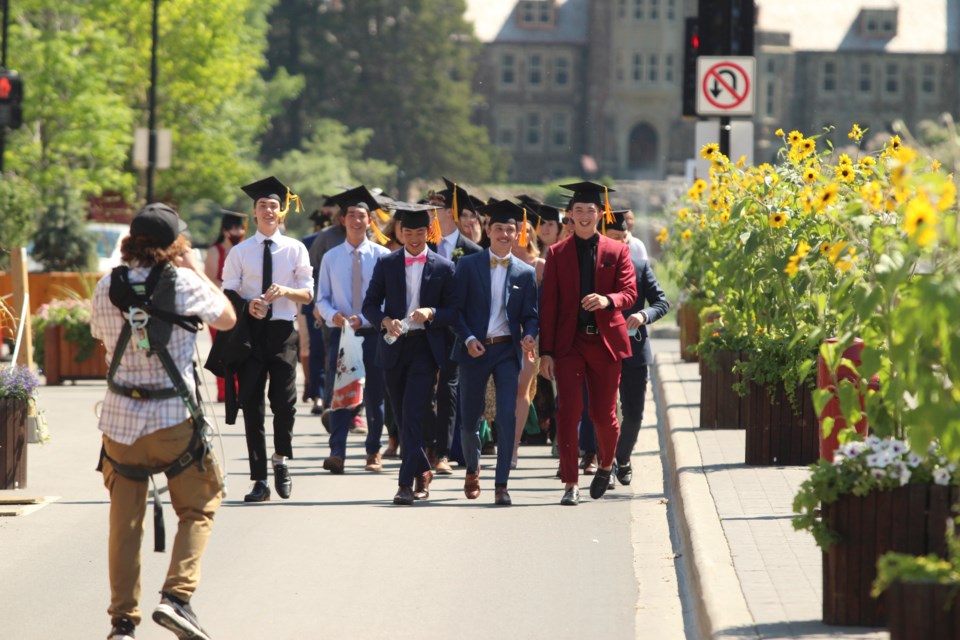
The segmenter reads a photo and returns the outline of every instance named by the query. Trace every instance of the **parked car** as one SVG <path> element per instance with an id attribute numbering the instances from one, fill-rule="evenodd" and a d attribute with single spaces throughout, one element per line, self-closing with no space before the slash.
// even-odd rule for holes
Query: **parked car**
<path id="1" fill-rule="evenodd" d="M 86 228 L 94 237 L 96 246 L 97 262 L 96 272 L 105 273 L 110 271 L 121 264 L 120 244 L 122 240 L 129 232 L 129 225 L 120 223 L 100 222 L 86 222 Z M 33 242 L 27 246 L 28 260 L 28 272 L 37 272 L 45 270 L 43 265 L 33 257 Z"/>

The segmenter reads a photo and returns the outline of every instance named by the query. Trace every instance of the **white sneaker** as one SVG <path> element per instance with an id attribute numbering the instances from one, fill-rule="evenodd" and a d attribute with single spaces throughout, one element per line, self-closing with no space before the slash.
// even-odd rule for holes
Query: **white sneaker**
<path id="1" fill-rule="evenodd" d="M 164 593 L 160 603 L 154 611 L 152 617 L 155 622 L 174 633 L 180 640 L 210 640 L 210 636 L 202 629 L 196 616 L 188 603 L 183 602 L 171 595 Z"/>

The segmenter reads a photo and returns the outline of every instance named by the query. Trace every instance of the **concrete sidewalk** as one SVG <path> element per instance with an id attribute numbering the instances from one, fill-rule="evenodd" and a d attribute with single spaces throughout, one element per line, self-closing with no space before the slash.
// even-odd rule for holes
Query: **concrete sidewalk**
<path id="1" fill-rule="evenodd" d="M 677 340 L 654 340 L 656 359 L 653 375 L 658 416 L 667 448 L 668 474 L 672 479 L 673 504 L 688 561 L 701 636 L 720 638 L 847 638 L 880 639 L 889 637 L 885 630 L 827 626 L 822 623 L 822 554 L 809 533 L 795 531 L 792 526 L 792 499 L 809 472 L 806 467 L 758 467 L 745 465 L 745 431 L 699 429 L 700 378 L 697 364 L 682 362 Z"/>

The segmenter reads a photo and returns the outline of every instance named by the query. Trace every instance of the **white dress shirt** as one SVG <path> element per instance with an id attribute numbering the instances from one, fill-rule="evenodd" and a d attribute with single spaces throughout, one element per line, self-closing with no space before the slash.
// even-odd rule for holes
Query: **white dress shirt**
<path id="1" fill-rule="evenodd" d="M 627 240 L 632 260 L 636 262 L 648 259 L 648 255 L 647 250 L 644 244 L 640 239 L 635 237 L 628 233 Z"/>
<path id="2" fill-rule="evenodd" d="M 406 315 L 409 329 L 421 329 L 425 328 L 423 323 L 414 322 L 408 318 L 416 309 L 420 308 L 420 293 L 421 283 L 425 262 L 418 262 L 405 267 L 406 293 L 407 311 Z M 425 256 L 429 249 L 425 248 L 417 257 L 408 253 L 406 249 L 403 250 L 405 260 L 411 258 Z"/>
<path id="3" fill-rule="evenodd" d="M 438 246 L 438 253 L 443 257 L 452 260 L 452 254 L 456 247 L 456 244 L 460 236 L 460 230 L 455 229 L 451 234 L 444 236 Z"/>
<path id="4" fill-rule="evenodd" d="M 253 300 L 262 294 L 263 256 L 263 242 L 268 238 L 258 231 L 253 236 L 243 241 L 234 247 L 228 254 L 224 265 L 222 289 L 227 290 L 235 290 L 244 300 Z M 278 231 L 269 238 L 273 243 L 271 249 L 273 282 L 294 289 L 305 289 L 314 292 L 314 282 L 307 249 L 299 240 L 286 237 Z M 295 321 L 301 306 L 285 297 L 279 297 L 272 304 L 272 320 Z"/>
<path id="5" fill-rule="evenodd" d="M 503 266 L 490 266 L 491 298 L 486 338 L 500 337 L 511 334 L 506 309 L 506 285 L 508 268 Z M 487 249 L 488 265 L 493 258 L 501 259 Z M 512 253 L 509 253 L 504 257 L 513 261 Z M 469 336 L 466 342 L 477 337 Z"/>
<path id="6" fill-rule="evenodd" d="M 328 327 L 334 328 L 333 319 L 337 312 L 350 316 L 354 307 L 352 296 L 353 247 L 347 241 L 325 252 L 322 258 L 315 297 L 317 310 L 325 321 Z M 379 258 L 390 253 L 387 248 L 365 239 L 357 248 L 361 267 L 361 291 L 365 297 L 375 265 Z M 369 327 L 369 322 L 361 315 L 362 326 Z M 361 300 L 356 302 L 358 307 L 362 304 Z"/>

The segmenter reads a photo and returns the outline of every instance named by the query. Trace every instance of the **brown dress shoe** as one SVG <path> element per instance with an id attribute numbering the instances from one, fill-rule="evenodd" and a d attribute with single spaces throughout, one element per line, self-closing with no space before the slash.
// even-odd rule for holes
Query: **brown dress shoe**
<path id="1" fill-rule="evenodd" d="M 383 458 L 388 459 L 395 459 L 399 457 L 398 452 L 399 446 L 399 442 L 398 438 L 393 436 L 388 436 L 388 444 L 382 455 Z"/>
<path id="2" fill-rule="evenodd" d="M 581 461 L 580 467 L 584 475 L 594 475 L 597 470 L 597 466 L 596 455 L 592 453 L 585 453 Z"/>
<path id="3" fill-rule="evenodd" d="M 479 473 L 470 473 L 468 472 L 465 477 L 464 492 L 468 499 L 474 499 L 478 498 L 481 492 L 479 478 Z"/>
<path id="4" fill-rule="evenodd" d="M 512 501 L 508 491 L 506 487 L 499 487 L 499 486 L 495 488 L 495 504 L 497 505 L 508 506 L 512 505 Z"/>
<path id="5" fill-rule="evenodd" d="M 323 469 L 328 470 L 333 474 L 344 474 L 344 459 L 337 456 L 330 456 L 325 459 L 323 463 Z"/>
<path id="6" fill-rule="evenodd" d="M 367 454 L 365 470 L 369 471 L 379 472 L 383 470 L 381 455 L 379 452 L 374 454 Z"/>
<path id="7" fill-rule="evenodd" d="M 439 475 L 450 475 L 454 472 L 450 464 L 447 456 L 443 456 L 439 458 L 434 466 L 434 471 Z"/>
<path id="8" fill-rule="evenodd" d="M 433 475 L 432 471 L 428 470 L 415 479 L 414 498 L 417 500 L 426 500 L 429 496 L 429 487 L 432 481 Z"/>
<path id="9" fill-rule="evenodd" d="M 413 504 L 415 499 L 412 488 L 408 486 L 400 486 L 392 502 L 397 505 L 406 505 L 408 506 Z"/>

